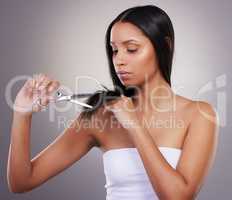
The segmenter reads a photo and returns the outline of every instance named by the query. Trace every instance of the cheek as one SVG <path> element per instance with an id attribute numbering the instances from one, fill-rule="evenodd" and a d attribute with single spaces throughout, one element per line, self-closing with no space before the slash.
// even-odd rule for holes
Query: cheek
<path id="1" fill-rule="evenodd" d="M 153 49 L 145 49 L 139 53 L 135 56 L 133 56 L 137 58 L 131 59 L 131 61 L 133 64 L 133 68 L 136 74 L 140 75 L 141 77 L 141 74 L 149 74 L 147 75 L 153 74 L 156 70 L 158 65 L 157 64 L 156 58 Z"/>

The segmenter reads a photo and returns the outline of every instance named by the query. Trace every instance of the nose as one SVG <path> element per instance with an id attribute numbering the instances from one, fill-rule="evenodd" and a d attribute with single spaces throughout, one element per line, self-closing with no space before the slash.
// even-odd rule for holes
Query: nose
<path id="1" fill-rule="evenodd" d="M 119 52 L 115 55 L 114 60 L 115 65 L 119 67 L 122 66 L 126 65 L 126 60 L 125 55 L 122 54 L 124 53 L 117 51 Z"/>
<path id="2" fill-rule="evenodd" d="M 125 66 L 125 62 L 121 60 L 117 60 L 115 63 L 116 66 L 118 67 Z"/>

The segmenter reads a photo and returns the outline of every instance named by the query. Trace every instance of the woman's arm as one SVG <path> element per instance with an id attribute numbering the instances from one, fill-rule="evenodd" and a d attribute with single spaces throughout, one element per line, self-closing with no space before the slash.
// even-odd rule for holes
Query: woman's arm
<path id="1" fill-rule="evenodd" d="M 218 123 L 216 114 L 210 105 L 204 102 L 196 102 L 197 108 L 189 127 L 182 151 L 182 153 L 178 164 L 176 170 L 172 168 L 161 154 L 158 148 L 148 132 L 148 131 L 141 127 L 131 130 L 131 135 L 142 159 L 143 163 L 153 187 L 160 199 L 177 200 L 185 200 L 194 199 L 196 195 L 199 191 L 204 179 L 208 173 L 214 159 L 216 150 L 218 133 L 217 128 Z"/>
<path id="2" fill-rule="evenodd" d="M 14 117 L 12 126 L 11 141 L 8 160 L 8 166 L 7 170 L 8 182 L 9 187 L 12 192 L 19 193 L 26 192 L 40 185 L 70 166 L 77 161 L 82 157 L 93 147 L 97 145 L 95 138 L 91 132 L 87 129 L 80 128 L 80 123 L 79 119 L 75 120 L 71 126 L 64 131 L 64 133 L 57 137 L 54 142 L 49 145 L 36 156 L 30 160 L 30 135 L 31 117 L 27 116 L 22 116 L 18 113 L 14 113 Z"/>
<path id="3" fill-rule="evenodd" d="M 31 115 L 21 115 L 21 113 L 16 112 L 13 114 L 13 118 L 11 134 L 11 139 L 8 158 L 7 173 L 8 183 L 9 187 L 12 192 L 18 192 L 19 190 L 19 186 L 23 187 L 31 173 L 30 152 L 30 137 Z"/>
<path id="4" fill-rule="evenodd" d="M 68 128 L 51 144 L 30 161 L 30 138 L 32 114 L 33 112 L 37 112 L 41 110 L 41 106 L 33 103 L 36 98 L 41 98 L 40 104 L 47 106 L 50 100 L 52 94 L 59 86 L 59 82 L 52 80 L 45 75 L 41 74 L 27 81 L 17 95 L 14 105 L 13 122 L 12 121 L 11 139 L 8 158 L 7 175 L 9 188 L 13 192 L 26 192 L 40 185 L 66 168 L 86 154 L 90 149 L 96 145 L 96 141 L 92 130 L 83 128 L 80 116 L 75 120 L 72 125 Z"/>

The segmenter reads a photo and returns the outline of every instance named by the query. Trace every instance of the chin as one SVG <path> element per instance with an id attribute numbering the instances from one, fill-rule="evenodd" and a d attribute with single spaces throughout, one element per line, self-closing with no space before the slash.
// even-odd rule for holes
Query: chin
<path id="1" fill-rule="evenodd" d="M 121 81 L 124 86 L 129 87 L 127 86 L 136 87 L 140 87 L 138 86 L 142 84 L 140 84 L 136 81 L 128 80 L 124 81 L 126 80 L 122 81 Z"/>

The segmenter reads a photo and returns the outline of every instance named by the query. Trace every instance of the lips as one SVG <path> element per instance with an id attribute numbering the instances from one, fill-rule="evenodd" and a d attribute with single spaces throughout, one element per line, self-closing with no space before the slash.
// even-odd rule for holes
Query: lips
<path id="1" fill-rule="evenodd" d="M 126 74 L 131 74 L 131 72 L 126 71 L 122 70 L 121 71 L 117 71 L 118 76 L 119 75 Z"/>
<path id="2" fill-rule="evenodd" d="M 121 80 L 125 81 L 126 80 L 132 78 L 130 77 L 132 73 L 131 72 L 123 71 L 118 71 L 117 73 Z"/>

